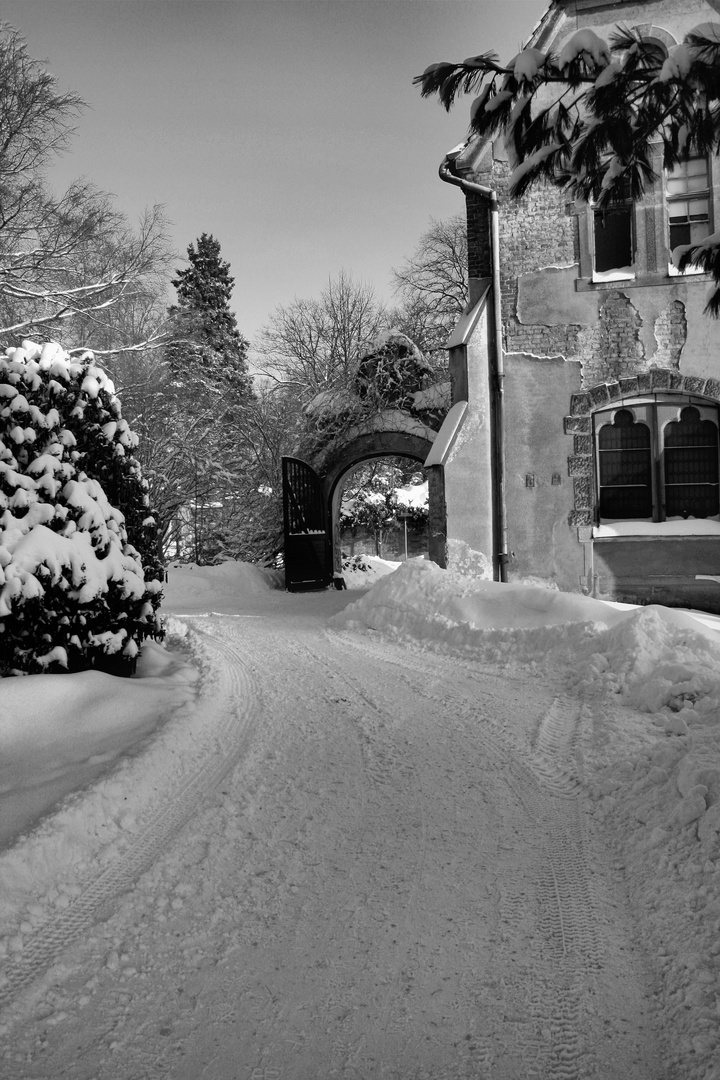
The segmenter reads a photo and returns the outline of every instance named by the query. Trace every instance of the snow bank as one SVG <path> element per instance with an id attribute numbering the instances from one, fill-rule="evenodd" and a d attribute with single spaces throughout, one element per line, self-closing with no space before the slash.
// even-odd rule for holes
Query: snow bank
<path id="1" fill-rule="evenodd" d="M 601 681 L 606 688 L 621 695 L 634 708 L 654 713 L 663 709 L 692 708 L 711 713 L 720 701 L 720 620 L 705 614 L 658 606 L 640 607 L 611 603 L 536 585 L 494 582 L 443 569 L 424 559 L 413 559 L 376 583 L 372 590 L 332 618 L 333 624 L 360 629 L 371 629 L 436 644 L 490 662 L 525 667 L 543 658 L 568 665 L 570 683 L 576 688 Z"/>
<path id="2" fill-rule="evenodd" d="M 235 611 L 243 598 L 260 597 L 269 589 L 284 588 L 284 577 L 281 571 L 271 570 L 239 561 L 228 561 L 216 566 L 202 566 L 192 563 L 171 565 L 168 571 L 168 579 L 164 589 L 164 604 L 175 612 L 187 614 L 205 612 L 210 609 L 217 612 Z"/>
<path id="3" fill-rule="evenodd" d="M 397 561 L 389 561 L 376 556 L 362 554 L 348 559 L 343 565 L 342 575 L 348 590 L 367 589 L 380 579 L 392 573 L 402 564 Z"/>
<path id="4" fill-rule="evenodd" d="M 10 924 L 10 915 L 30 899 L 37 905 L 63 905 L 73 893 L 75 879 L 94 864 L 107 859 L 133 828 L 131 818 L 152 803 L 166 776 L 177 767 L 177 744 L 191 725 L 192 709 L 181 719 L 193 699 L 198 672 L 179 651 L 171 652 L 154 643 L 145 644 L 136 677 L 127 680 L 92 671 L 73 674 L 35 675 L 0 681 L 0 806 L 2 826 L 0 845 L 33 826 L 33 831 L 0 854 L 0 925 Z M 174 730 L 152 745 L 148 741 L 171 715 L 175 718 Z M 0 957 L 14 945 L 0 937 Z M 37 824 L 38 819 L 56 805 L 55 812 Z"/>
<path id="5" fill-rule="evenodd" d="M 372 629 L 442 645 L 464 654 L 470 654 L 487 661 L 524 664 L 557 649 L 560 643 L 591 635 L 595 623 L 603 629 L 621 619 L 623 615 L 603 602 L 535 586 L 505 584 L 464 576 L 458 572 L 442 570 L 428 560 L 414 559 L 405 563 L 394 573 L 377 582 L 371 591 L 332 619 L 333 624 L 360 629 Z"/>
<path id="6" fill-rule="evenodd" d="M 333 624 L 409 637 L 509 668 L 560 665 L 568 670 L 568 683 L 578 692 L 596 685 L 620 695 L 626 704 L 641 711 L 661 715 L 660 724 L 670 734 L 687 734 L 690 724 L 716 717 L 720 708 L 720 621 L 710 616 L 656 606 L 636 608 L 526 584 L 505 584 L 464 576 L 419 559 L 401 565 L 397 571 L 377 582 L 369 593 L 332 618 Z"/>

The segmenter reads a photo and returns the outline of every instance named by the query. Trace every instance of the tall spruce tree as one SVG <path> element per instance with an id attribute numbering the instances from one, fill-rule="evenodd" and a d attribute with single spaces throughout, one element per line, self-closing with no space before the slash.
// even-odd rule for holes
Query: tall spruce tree
<path id="1" fill-rule="evenodd" d="M 243 435 L 245 408 L 254 398 L 247 360 L 248 343 L 240 333 L 230 303 L 234 281 L 229 272 L 229 263 L 221 258 L 219 241 L 204 232 L 195 244 L 188 247 L 188 267 L 178 271 L 172 282 L 177 292 L 177 304 L 170 308 L 172 342 L 166 347 L 164 357 L 169 385 L 166 422 L 175 459 L 184 463 L 179 490 L 178 519 L 186 539 L 184 547 L 198 562 L 210 562 L 228 549 L 238 511 L 242 506 L 242 489 L 248 461 Z"/>
<path id="2" fill-rule="evenodd" d="M 215 397 L 219 392 L 236 400 L 252 396 L 252 385 L 247 363 L 248 344 L 238 330 L 236 317 L 229 307 L 234 281 L 229 272 L 230 264 L 221 258 L 219 241 L 204 232 L 195 245 L 190 244 L 187 250 L 189 266 L 178 272 L 172 283 L 176 289 L 178 301 L 169 311 L 174 325 L 174 342 L 166 350 L 166 359 L 177 382 L 196 391 L 204 387 Z"/>

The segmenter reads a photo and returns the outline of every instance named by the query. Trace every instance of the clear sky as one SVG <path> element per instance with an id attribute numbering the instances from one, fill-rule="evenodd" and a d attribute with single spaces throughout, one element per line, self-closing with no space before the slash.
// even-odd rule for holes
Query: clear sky
<path id="1" fill-rule="evenodd" d="M 443 219 L 463 210 L 462 193 L 438 180 L 438 168 L 446 152 L 466 137 L 469 100 L 447 114 L 434 99 L 424 100 L 411 80 L 429 64 L 494 49 L 504 61 L 514 55 L 548 5 L 547 0 L 1 0 L 0 15 L 26 38 L 31 56 L 47 61 L 62 90 L 76 90 L 88 103 L 70 150 L 52 170 L 58 188 L 80 175 L 117 196 L 119 208 L 135 222 L 146 205 L 164 204 L 181 264 L 187 248 L 202 232 L 214 233 L 235 279 L 233 302 L 241 331 L 251 339 L 277 305 L 316 294 L 341 268 L 374 287 L 379 297 L 391 299 L 390 271 L 411 254 L 432 217 Z"/>

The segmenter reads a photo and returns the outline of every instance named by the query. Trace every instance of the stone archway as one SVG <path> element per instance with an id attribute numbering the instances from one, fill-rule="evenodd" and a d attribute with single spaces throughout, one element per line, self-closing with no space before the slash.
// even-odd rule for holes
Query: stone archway
<path id="1" fill-rule="evenodd" d="M 335 453 L 328 455 L 318 473 L 321 478 L 328 508 L 333 557 L 334 572 L 340 573 L 342 568 L 341 559 L 339 522 L 342 481 L 355 468 L 364 461 L 382 457 L 405 457 L 416 461 L 422 465 L 430 452 L 433 439 L 397 431 L 376 431 L 357 436 L 349 442 L 338 446 Z M 428 552 L 431 560 L 444 567 L 445 503 L 439 484 L 431 481 L 429 485 L 429 511 Z M 439 543 L 437 523 L 442 518 L 442 532 L 443 544 Z M 428 429 L 427 435 L 435 434 Z"/>
<path id="2" fill-rule="evenodd" d="M 309 429 L 314 429 L 305 443 L 304 459 L 314 471 L 322 487 L 328 515 L 328 528 L 335 574 L 341 573 L 342 556 L 339 541 L 339 517 L 342 478 L 364 461 L 382 457 L 406 457 L 424 465 L 450 406 L 450 382 L 435 383 L 431 381 L 432 372 L 415 345 L 401 332 L 389 331 L 384 333 L 360 356 L 352 384 L 320 393 L 305 407 Z M 427 470 L 429 497 L 428 547 L 430 559 L 445 568 L 446 514 L 443 465 L 436 465 Z"/>

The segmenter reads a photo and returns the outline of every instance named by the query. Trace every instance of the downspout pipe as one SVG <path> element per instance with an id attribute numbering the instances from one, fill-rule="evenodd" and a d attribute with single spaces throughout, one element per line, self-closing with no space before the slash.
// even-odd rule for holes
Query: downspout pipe
<path id="1" fill-rule="evenodd" d="M 499 226 L 499 208 L 497 192 L 489 187 L 462 178 L 452 171 L 451 159 L 448 154 L 440 165 L 439 176 L 444 182 L 460 187 L 466 195 L 472 193 L 481 196 L 489 205 L 491 220 L 491 268 L 492 322 L 491 375 L 491 436 L 493 484 L 494 491 L 493 504 L 495 549 L 493 556 L 496 580 L 507 582 L 508 546 L 508 536 L 506 506 L 505 453 L 504 365 L 502 341 Z"/>

